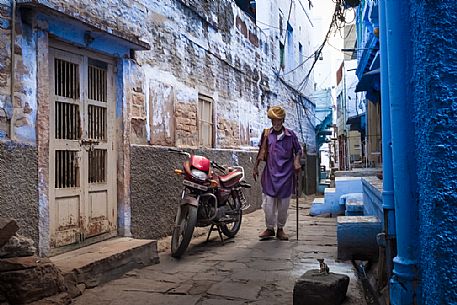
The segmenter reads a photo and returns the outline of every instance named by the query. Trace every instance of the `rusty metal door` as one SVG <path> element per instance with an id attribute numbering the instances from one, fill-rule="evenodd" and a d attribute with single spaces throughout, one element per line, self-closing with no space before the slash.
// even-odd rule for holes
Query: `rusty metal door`
<path id="1" fill-rule="evenodd" d="M 97 236 L 108 238 L 116 233 L 117 206 L 116 201 L 116 188 L 117 166 L 115 144 L 114 110 L 115 106 L 113 64 L 97 58 L 91 54 L 78 54 L 69 52 L 62 48 L 49 48 L 50 77 L 50 116 L 49 143 L 50 151 L 49 194 L 51 247 L 56 248 L 77 243 L 85 243 L 87 239 Z"/>

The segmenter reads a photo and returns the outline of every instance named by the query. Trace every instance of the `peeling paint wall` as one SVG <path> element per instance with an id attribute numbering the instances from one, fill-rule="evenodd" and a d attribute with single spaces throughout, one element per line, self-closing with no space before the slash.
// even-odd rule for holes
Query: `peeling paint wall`
<path id="1" fill-rule="evenodd" d="M 0 138 L 5 138 L 7 133 L 12 132 L 7 136 L 22 143 L 36 143 L 36 133 L 35 129 L 36 123 L 37 110 L 36 65 L 36 37 L 33 33 L 32 27 L 28 20 L 22 16 L 19 11 L 16 15 L 16 31 L 14 53 L 14 98 L 11 102 L 11 28 L 12 24 L 11 11 L 11 5 L 0 3 L 0 35 L 2 36 L 0 48 Z"/>
<path id="2" fill-rule="evenodd" d="M 56 11 L 118 37 L 141 43 L 149 41 L 152 46 L 151 51 L 136 51 L 129 63 L 130 68 L 124 72 L 132 85 L 126 88 L 131 142 L 138 144 L 145 144 L 197 146 L 195 139 L 186 139 L 189 132 L 198 135 L 198 124 L 187 124 L 188 117 L 177 118 L 176 106 L 185 103 L 197 105 L 198 93 L 213 97 L 215 146 L 220 148 L 255 147 L 262 129 L 270 125 L 264 113 L 270 105 L 281 104 L 288 110 L 286 125 L 301 134 L 300 140 L 306 143 L 310 151 L 315 149 L 313 125 L 308 120 L 314 116 L 314 105 L 310 101 L 296 107 L 298 94 L 310 95 L 309 89 L 299 92 L 279 79 L 275 71 L 280 71 L 278 44 L 283 37 L 275 32 L 264 32 L 230 0 L 214 2 L 173 0 L 159 1 L 129 1 L 104 0 L 94 5 L 92 1 L 84 0 L 70 2 L 57 0 L 43 1 L 33 1 L 19 0 L 16 14 L 15 77 L 14 98 L 11 102 L 10 88 L 11 1 L 1 1 L 0 6 L 0 20 L 2 40 L 0 55 L 0 136 L 4 137 L 11 127 L 12 133 L 11 138 L 21 142 L 36 143 L 37 87 L 36 37 L 33 33 L 34 22 L 28 13 L 36 10 L 38 5 Z M 306 53 L 310 41 L 302 41 L 311 27 L 299 22 L 300 10 L 294 7 L 289 22 L 294 25 Z M 49 31 L 74 39 L 75 43 L 84 44 L 82 40 L 71 34 L 67 28 L 59 30 L 56 22 L 49 25 Z M 297 70 L 286 79 L 293 83 L 301 72 Z M 89 48 L 98 46 L 104 40 L 97 36 Z M 287 9 L 278 5 L 273 5 L 275 11 Z M 295 57 L 299 57 L 296 50 L 292 50 Z M 270 20 L 277 21 L 278 15 Z M 197 126 L 196 133 L 192 126 Z"/>
<path id="3" fill-rule="evenodd" d="M 18 15 L 19 22 L 16 22 L 16 41 L 17 45 L 15 48 L 15 91 L 13 105 L 14 106 L 12 133 L 17 141 L 31 143 L 35 143 L 36 139 L 36 134 L 35 130 L 37 110 L 37 101 L 36 97 L 37 91 L 37 73 L 36 69 L 37 65 L 36 48 L 36 35 L 33 35 L 32 26 L 27 21 L 21 22 L 22 17 L 20 13 Z"/>
<path id="4" fill-rule="evenodd" d="M 422 282 L 422 304 L 455 304 L 457 300 L 457 279 L 455 275 L 457 268 L 457 142 L 457 74 L 457 63 L 455 59 L 457 55 L 457 34 L 452 25 L 457 22 L 457 4 L 453 1 L 410 1 L 412 34 L 414 44 L 413 71 L 415 77 L 412 86 L 415 105 L 417 172 L 419 199 L 420 227 L 419 235 L 421 254 L 418 260 Z"/>
<path id="5" fill-rule="evenodd" d="M 142 144 L 147 142 L 151 144 L 187 146 L 198 146 L 198 126 L 194 117 L 182 116 L 182 107 L 191 113 L 195 112 L 199 93 L 212 97 L 214 101 L 215 148 L 236 148 L 256 145 L 262 129 L 270 125 L 265 115 L 268 105 L 281 104 L 287 108 L 288 116 L 286 124 L 300 133 L 298 117 L 302 118 L 302 141 L 307 143 L 311 151 L 314 147 L 314 131 L 311 124 L 306 121 L 303 113 L 297 113 L 296 104 L 291 100 L 299 94 L 285 85 L 277 78 L 273 71 L 278 70 L 279 63 L 276 38 L 262 32 L 231 0 L 220 1 L 209 4 L 202 1 L 169 1 L 152 2 L 148 7 L 148 21 L 145 25 L 149 34 L 148 39 L 153 47 L 150 51 L 135 52 L 135 61 L 143 72 L 135 77 L 142 78 L 145 109 L 132 108 L 137 117 L 132 123 L 133 143 Z M 312 116 L 314 112 L 314 105 L 308 102 L 306 115 Z M 186 104 L 195 106 L 182 106 Z"/>

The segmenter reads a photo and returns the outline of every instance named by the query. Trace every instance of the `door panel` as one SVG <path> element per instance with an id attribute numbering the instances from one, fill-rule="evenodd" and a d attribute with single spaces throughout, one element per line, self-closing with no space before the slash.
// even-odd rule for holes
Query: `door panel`
<path id="1" fill-rule="evenodd" d="M 51 246 L 55 248 L 75 243 L 83 242 L 87 238 L 116 231 L 116 174 L 117 176 L 114 136 L 114 88 L 113 65 L 90 57 L 84 54 L 78 55 L 50 47 L 49 58 L 52 72 L 50 76 L 50 187 L 50 212 Z"/>
<path id="2" fill-rule="evenodd" d="M 115 207 L 112 203 L 114 196 L 114 191 L 115 179 L 117 172 L 112 170 L 116 168 L 116 162 L 112 163 L 114 154 L 113 144 L 114 138 L 113 128 L 114 104 L 112 66 L 98 60 L 92 58 L 88 58 L 88 72 L 87 83 L 88 87 L 87 110 L 87 138 L 93 143 L 87 156 L 88 160 L 87 169 L 88 174 L 87 181 L 88 186 L 87 197 L 87 205 L 88 219 L 86 231 L 88 237 L 98 235 L 116 229 L 115 222 L 111 215 Z"/>

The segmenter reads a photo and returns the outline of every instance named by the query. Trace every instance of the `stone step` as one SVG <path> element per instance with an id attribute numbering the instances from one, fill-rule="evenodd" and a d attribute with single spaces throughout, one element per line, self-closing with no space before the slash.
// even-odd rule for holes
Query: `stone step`
<path id="1" fill-rule="evenodd" d="M 344 214 L 344 209 L 343 209 L 341 214 L 340 210 L 342 210 L 337 206 L 339 198 L 339 196 L 336 191 L 338 191 L 334 188 L 326 188 L 324 192 L 325 202 L 325 204 L 332 207 L 333 214 L 345 215 Z"/>
<path id="2" fill-rule="evenodd" d="M 71 297 L 75 297 L 79 295 L 87 288 L 92 288 L 100 284 L 116 279 L 132 269 L 145 267 L 150 265 L 159 263 L 159 257 L 157 247 L 157 241 L 153 240 L 143 240 L 124 237 L 120 237 L 107 240 L 85 247 L 58 255 L 50 258 L 53 263 L 61 270 L 64 276 L 65 282 Z"/>
<path id="3" fill-rule="evenodd" d="M 353 259 L 362 260 L 377 260 L 378 252 L 377 236 L 382 230 L 381 221 L 375 216 L 339 216 L 337 219 L 337 258 L 340 260 L 349 260 Z"/>
<path id="4" fill-rule="evenodd" d="M 325 194 L 330 193 L 335 193 L 336 189 L 334 188 L 325 188 L 324 192 Z"/>
<path id="5" fill-rule="evenodd" d="M 320 197 L 318 198 L 314 198 L 312 205 L 313 204 L 324 204 L 325 200 L 325 199 L 324 197 Z"/>
<path id="6" fill-rule="evenodd" d="M 345 214 L 347 216 L 362 216 L 364 211 L 364 205 L 363 201 L 358 200 L 356 201 L 352 201 L 346 202 L 345 207 L 346 207 Z"/>

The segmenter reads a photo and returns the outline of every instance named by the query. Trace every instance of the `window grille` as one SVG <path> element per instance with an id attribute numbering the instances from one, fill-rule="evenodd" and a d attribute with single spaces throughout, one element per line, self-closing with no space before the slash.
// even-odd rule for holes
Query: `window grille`
<path id="1" fill-rule="evenodd" d="M 61 150 L 55 150 L 55 188 L 68 188 L 79 187 L 79 165 L 77 159 L 77 151 Z"/>
<path id="2" fill-rule="evenodd" d="M 55 86 L 55 95 L 58 96 L 74 99 L 79 99 L 80 94 L 79 67 L 78 65 L 64 60 L 55 58 L 54 64 L 55 80 L 54 78 Z"/>
<path id="3" fill-rule="evenodd" d="M 77 140 L 81 138 L 81 129 L 80 114 L 79 105 L 63 102 L 55 101 L 55 138 L 58 139 Z"/>
<path id="4" fill-rule="evenodd" d="M 89 183 L 105 183 L 106 181 L 106 150 L 98 149 L 96 149 L 92 151 L 89 151 Z"/>
<path id="5" fill-rule="evenodd" d="M 88 105 L 88 137 L 95 140 L 106 141 L 106 137 L 107 115 L 106 108 L 92 105 Z"/>
<path id="6" fill-rule="evenodd" d="M 106 64 L 97 60 L 89 59 L 88 74 L 88 95 L 89 99 L 102 102 L 107 102 L 107 71 Z"/>

